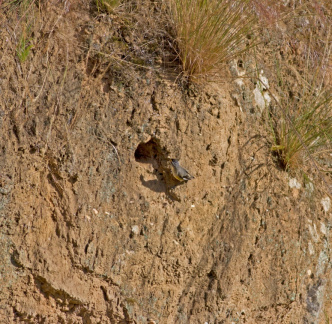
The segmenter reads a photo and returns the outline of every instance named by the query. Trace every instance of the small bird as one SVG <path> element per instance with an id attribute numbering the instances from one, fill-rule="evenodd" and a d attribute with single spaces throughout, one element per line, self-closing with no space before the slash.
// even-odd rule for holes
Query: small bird
<path id="1" fill-rule="evenodd" d="M 190 180 L 195 178 L 189 174 L 188 171 L 181 167 L 178 161 L 179 160 L 174 159 L 173 158 L 171 163 L 172 165 L 172 173 L 175 178 L 180 181 L 186 181 Z"/>

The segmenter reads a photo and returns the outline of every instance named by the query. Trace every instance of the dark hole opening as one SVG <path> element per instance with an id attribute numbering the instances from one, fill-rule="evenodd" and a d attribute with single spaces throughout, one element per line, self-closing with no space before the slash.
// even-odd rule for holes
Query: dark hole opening
<path id="1" fill-rule="evenodd" d="M 151 163 L 153 162 L 151 161 L 156 159 L 158 154 L 158 145 L 155 141 L 155 140 L 152 139 L 148 141 L 149 142 L 139 144 L 135 152 L 135 159 L 137 162 L 144 163 Z"/>

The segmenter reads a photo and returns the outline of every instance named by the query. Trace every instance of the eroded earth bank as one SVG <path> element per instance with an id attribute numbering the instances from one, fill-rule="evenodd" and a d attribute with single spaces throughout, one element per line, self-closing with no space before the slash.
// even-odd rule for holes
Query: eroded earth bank
<path id="1" fill-rule="evenodd" d="M 282 170 L 271 156 L 268 129 L 259 121 L 261 113 L 253 98 L 254 85 L 247 80 L 239 85 L 230 79 L 217 85 L 188 86 L 152 69 L 99 57 L 92 49 L 101 50 L 117 37 L 116 45 L 121 49 L 120 35 L 131 46 L 133 42 L 115 17 L 103 15 L 97 19 L 91 8 L 73 1 L 45 5 L 33 32 L 36 42 L 24 64 L 17 59 L 14 38 L 18 32 L 16 12 L 5 11 L 1 14 L 0 109 L 1 140 L 0 169 L 0 316 L 3 323 L 328 323 L 331 318 L 331 209 L 327 209 L 328 195 L 320 178 L 313 173 L 312 183 Z M 171 175 L 170 158 L 176 158 L 196 178 L 180 185 Z"/>

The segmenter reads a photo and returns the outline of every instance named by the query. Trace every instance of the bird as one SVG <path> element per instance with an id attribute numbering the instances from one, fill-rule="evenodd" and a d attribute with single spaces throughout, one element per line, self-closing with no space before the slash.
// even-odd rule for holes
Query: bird
<path id="1" fill-rule="evenodd" d="M 189 174 L 189 172 L 182 167 L 180 165 L 178 160 L 174 159 L 173 158 L 171 163 L 172 169 L 172 173 L 175 178 L 179 181 L 184 182 L 182 181 L 186 181 L 190 180 L 195 178 Z"/>

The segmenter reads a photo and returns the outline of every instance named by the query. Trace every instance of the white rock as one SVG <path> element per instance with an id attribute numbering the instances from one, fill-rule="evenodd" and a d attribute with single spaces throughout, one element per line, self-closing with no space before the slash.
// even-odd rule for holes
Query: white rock
<path id="1" fill-rule="evenodd" d="M 308 248 L 310 255 L 313 255 L 315 252 L 314 248 L 311 242 L 308 243 Z"/>
<path id="2" fill-rule="evenodd" d="M 321 224 L 320 230 L 325 236 L 327 234 L 327 230 L 325 225 L 322 221 Z"/>
<path id="3" fill-rule="evenodd" d="M 253 91 L 254 97 L 256 104 L 262 113 L 266 106 L 264 97 L 261 90 L 256 86 L 256 87 Z"/>
<path id="4" fill-rule="evenodd" d="M 256 104 L 260 110 L 261 114 L 263 112 L 266 107 L 270 104 L 271 100 L 271 98 L 267 92 L 264 93 L 259 87 L 258 84 L 257 84 L 255 89 L 253 91 Z"/>
<path id="5" fill-rule="evenodd" d="M 290 178 L 289 180 L 289 184 L 290 188 L 294 188 L 299 189 L 301 188 L 301 184 L 298 182 L 296 178 Z"/>
<path id="6" fill-rule="evenodd" d="M 312 238 L 315 241 L 313 242 L 318 242 L 319 238 L 319 236 L 317 232 L 316 224 L 312 224 L 314 225 L 312 226 L 309 224 L 308 226 L 310 234 L 311 234 Z"/>
<path id="7" fill-rule="evenodd" d="M 331 201 L 329 197 L 325 197 L 327 198 L 323 198 L 321 201 L 321 203 L 325 212 L 328 212 L 331 206 Z"/>
<path id="8" fill-rule="evenodd" d="M 266 92 L 264 93 L 264 97 L 266 105 L 267 106 L 270 104 L 271 100 L 271 99 L 270 95 Z"/>
<path id="9" fill-rule="evenodd" d="M 258 80 L 255 88 L 253 91 L 254 97 L 256 104 L 259 107 L 261 114 L 265 108 L 270 104 L 271 100 L 271 99 L 270 95 L 266 92 L 263 91 L 269 89 L 269 83 L 267 78 L 263 75 L 264 71 L 262 70 L 261 69 L 259 76 L 259 80 Z"/>
<path id="10" fill-rule="evenodd" d="M 260 82 L 259 80 L 259 85 L 263 91 L 264 90 L 269 89 L 269 84 L 268 79 L 264 76 L 263 75 L 264 71 L 262 69 L 259 75 Z"/>
<path id="11" fill-rule="evenodd" d="M 235 82 L 241 89 L 244 85 L 244 83 L 242 79 L 238 78 L 239 79 L 235 79 Z"/>
<path id="12" fill-rule="evenodd" d="M 311 196 L 314 190 L 314 186 L 312 182 L 307 183 L 305 185 L 306 191 L 308 196 Z"/>
<path id="13" fill-rule="evenodd" d="M 316 270 L 316 275 L 318 276 L 322 275 L 325 271 L 326 267 L 327 266 L 329 262 L 329 258 L 325 251 L 324 250 L 320 252 L 318 259 Z"/>
<path id="14" fill-rule="evenodd" d="M 132 225 L 131 231 L 133 234 L 138 235 L 140 232 L 139 226 L 135 225 L 133 227 Z"/>

